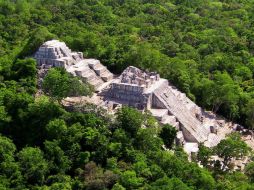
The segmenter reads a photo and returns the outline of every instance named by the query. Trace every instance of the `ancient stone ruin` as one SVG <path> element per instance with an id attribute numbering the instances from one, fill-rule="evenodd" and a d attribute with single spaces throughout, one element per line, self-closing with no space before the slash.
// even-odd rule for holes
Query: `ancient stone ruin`
<path id="1" fill-rule="evenodd" d="M 205 146 L 210 147 L 215 146 L 224 138 L 226 134 L 231 133 L 236 127 L 236 125 L 225 121 L 214 114 L 203 110 L 193 102 L 183 93 L 179 91 L 165 79 L 160 78 L 159 74 L 152 72 L 145 72 L 133 66 L 126 68 L 120 76 L 114 77 L 112 73 L 96 59 L 84 59 L 82 52 L 73 52 L 67 47 L 65 43 L 56 40 L 52 40 L 43 44 L 34 55 L 39 67 L 42 69 L 53 67 L 63 67 L 69 72 L 94 86 L 97 91 L 90 101 L 99 106 L 102 106 L 109 110 L 113 110 L 117 107 L 123 105 L 127 105 L 135 107 L 140 110 L 149 110 L 162 124 L 170 124 L 178 129 L 176 142 L 182 145 L 187 153 L 194 153 L 198 151 L 198 143 L 204 143 Z M 252 144 L 246 141 L 250 146 Z"/>
<path id="2" fill-rule="evenodd" d="M 67 71 L 71 73 L 75 76 L 78 76 L 85 80 L 94 86 L 96 90 L 103 84 L 114 78 L 113 77 L 113 73 L 109 72 L 107 68 L 101 64 L 99 60 L 91 59 L 83 59 L 83 53 L 79 52 L 73 52 L 67 47 L 65 43 L 57 40 L 52 40 L 44 43 L 38 50 L 35 54 L 34 57 L 37 61 L 38 66 L 41 68 L 47 69 L 51 67 L 64 67 Z"/>
<path id="3" fill-rule="evenodd" d="M 114 80 L 112 82 L 104 95 L 105 98 L 112 99 L 112 102 L 116 102 L 127 105 L 135 107 L 142 110 L 145 109 L 149 109 L 157 103 L 152 101 L 154 101 L 153 94 L 157 89 L 164 88 L 168 86 L 168 81 L 160 78 L 159 74 L 152 72 L 150 73 L 142 71 L 139 69 L 132 66 L 126 68 L 120 76 Z"/>
<path id="4" fill-rule="evenodd" d="M 57 40 L 52 40 L 44 43 L 35 54 L 34 56 L 37 61 L 38 65 L 42 66 L 43 65 L 47 66 L 60 67 L 64 67 L 66 68 L 78 62 L 83 59 L 83 53 L 79 52 L 71 52 L 71 51 L 66 45 L 64 42 L 60 42 Z"/>

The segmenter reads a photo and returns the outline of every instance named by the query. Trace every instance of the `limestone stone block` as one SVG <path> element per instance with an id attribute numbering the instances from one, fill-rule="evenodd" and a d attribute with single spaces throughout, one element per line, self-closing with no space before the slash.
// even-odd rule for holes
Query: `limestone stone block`
<path id="1" fill-rule="evenodd" d="M 152 85 L 155 81 L 155 76 L 151 76 L 150 78 Z"/>
<path id="2" fill-rule="evenodd" d="M 182 131 L 178 131 L 177 133 L 176 140 L 176 144 L 182 146 L 184 143 L 184 137 Z"/>
<path id="3" fill-rule="evenodd" d="M 156 80 L 159 81 L 160 77 L 160 75 L 158 73 L 156 76 Z"/>

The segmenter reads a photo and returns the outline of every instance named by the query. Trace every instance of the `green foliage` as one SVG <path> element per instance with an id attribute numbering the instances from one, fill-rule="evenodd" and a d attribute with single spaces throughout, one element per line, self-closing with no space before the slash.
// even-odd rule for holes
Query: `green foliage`
<path id="1" fill-rule="evenodd" d="M 49 70 L 43 81 L 43 88 L 44 92 L 48 94 L 50 97 L 54 98 L 59 101 L 66 97 L 71 96 L 82 96 L 91 95 L 91 88 L 89 84 L 85 84 L 79 81 L 79 79 L 66 72 L 64 69 L 60 68 L 54 68 Z"/>
<path id="2" fill-rule="evenodd" d="M 163 141 L 166 146 L 166 147 L 171 149 L 173 144 L 176 137 L 176 133 L 177 133 L 176 129 L 171 126 L 167 124 L 168 125 L 164 125 L 161 132 L 160 131 L 160 136 L 163 140 Z"/>
<path id="3" fill-rule="evenodd" d="M 35 60 L 30 58 L 31 59 L 17 60 L 13 66 L 14 76 L 16 76 L 16 79 L 23 78 L 27 78 L 29 77 L 34 78 L 36 75 L 37 70 L 36 67 L 36 62 Z"/>
<path id="4" fill-rule="evenodd" d="M 250 129 L 254 129 L 254 100 L 252 100 L 249 102 L 248 103 L 245 109 L 246 109 L 247 121 L 247 123 Z"/>
<path id="5" fill-rule="evenodd" d="M 143 182 L 143 179 L 136 176 L 136 172 L 134 171 L 125 171 L 121 176 L 121 185 L 122 183 L 124 187 L 127 187 L 133 189 L 137 188 L 141 186 L 142 186 Z"/>
<path id="6" fill-rule="evenodd" d="M 209 166 L 207 165 L 210 164 L 210 159 L 213 153 L 212 149 L 209 148 L 204 146 L 205 145 L 201 144 L 199 146 L 199 150 L 197 156 L 197 160 L 205 167 Z"/>
<path id="7" fill-rule="evenodd" d="M 64 120 L 56 119 L 55 120 L 51 120 L 46 127 L 47 133 L 47 137 L 50 139 L 59 139 L 64 135 L 67 133 L 67 127 Z"/>
<path id="8" fill-rule="evenodd" d="M 0 136 L 0 156 L 1 154 L 0 159 L 1 162 L 8 160 L 13 160 L 15 151 L 16 151 L 16 148 L 12 141 L 6 137 Z"/>
<path id="9" fill-rule="evenodd" d="M 106 187 L 111 186 L 114 184 L 117 179 L 117 175 L 112 172 L 113 171 L 108 170 L 104 171 L 101 167 L 97 166 L 94 162 L 90 162 L 86 164 L 83 173 L 80 174 L 80 178 L 84 178 L 86 179 L 86 183 L 85 185 L 87 190 L 98 189 L 106 189 Z"/>
<path id="10" fill-rule="evenodd" d="M 152 186 L 151 189 L 154 190 L 161 190 L 159 189 L 164 190 L 168 189 L 177 190 L 189 190 L 193 189 L 189 187 L 185 184 L 179 179 L 177 178 L 172 178 L 170 179 L 166 177 L 164 178 L 162 178 L 158 180 L 153 183 L 152 182 Z"/>
<path id="11" fill-rule="evenodd" d="M 210 171 L 201 168 L 195 163 L 188 162 L 187 156 L 180 148 L 173 145 L 175 130 L 169 126 L 162 127 L 147 113 L 143 114 L 134 109 L 125 107 L 119 110 L 115 118 L 92 106 L 83 107 L 69 112 L 60 104 L 45 96 L 35 98 L 36 86 L 36 61 L 29 58 L 43 42 L 52 39 L 58 39 L 66 42 L 72 50 L 82 51 L 86 57 L 93 57 L 99 59 L 115 73 L 119 73 L 129 65 L 133 65 L 143 69 L 158 72 L 205 109 L 212 110 L 249 128 L 253 128 L 254 68 L 253 1 L 147 0 L 130 0 L 126 1 L 106 0 L 54 0 L 37 1 L 23 0 L 0 0 L 0 156 L 0 189 L 112 189 L 116 190 L 133 189 L 163 189 L 190 190 L 197 189 L 212 190 L 253 189 L 253 163 L 248 164 L 244 173 L 221 171 L 223 165 L 230 170 L 230 161 L 246 155 L 250 149 L 235 134 L 224 140 L 215 148 L 213 154 L 217 154 L 224 162 L 210 162 L 211 150 L 201 145 L 196 159 Z M 92 90 L 86 83 L 81 84 L 79 79 L 68 74 L 62 69 L 51 69 L 45 79 L 43 84 L 46 94 L 59 101 L 68 96 L 89 95 Z M 168 148 L 174 151 L 165 151 L 162 147 L 163 143 Z"/>
<path id="12" fill-rule="evenodd" d="M 250 178 L 251 182 L 254 182 L 254 162 L 250 162 L 246 167 L 245 170 L 245 174 Z"/>
<path id="13" fill-rule="evenodd" d="M 143 121 L 143 117 L 141 113 L 138 110 L 127 107 L 124 107 L 124 108 L 120 110 L 121 111 L 117 113 L 117 120 L 119 123 L 118 125 L 127 132 L 130 136 L 130 137 L 134 137 L 136 136 L 139 129 L 140 128 L 141 128 Z"/>
<path id="14" fill-rule="evenodd" d="M 226 189 L 226 190 L 231 189 L 238 189 L 249 190 L 253 190 L 253 184 L 249 183 L 248 179 L 243 173 L 239 172 L 232 172 L 234 173 L 229 173 L 224 175 L 223 178 L 223 180 L 218 180 L 218 182 L 217 189 L 221 190 Z"/>
<path id="15" fill-rule="evenodd" d="M 223 159 L 223 161 L 222 170 L 229 169 L 230 169 L 231 160 L 234 158 L 235 159 L 244 158 L 242 157 L 247 156 L 250 150 L 250 149 L 246 143 L 241 140 L 241 137 L 239 133 L 233 133 L 229 135 L 228 138 L 224 139 L 217 145 L 215 149 L 215 153 L 221 158 Z"/>
<path id="16" fill-rule="evenodd" d="M 40 189 L 68 189 L 72 188 L 99 189 L 133 189 L 138 188 L 161 189 L 166 189 L 170 187 L 172 189 L 216 189 L 215 180 L 209 172 L 195 164 L 188 162 L 186 155 L 180 150 L 176 149 L 175 154 L 162 150 L 162 140 L 158 135 L 156 128 L 161 126 L 157 125 L 147 113 L 143 114 L 134 109 L 125 107 L 120 110 L 116 119 L 115 123 L 103 120 L 104 116 L 94 115 L 90 113 L 68 112 L 64 111 L 56 104 L 43 97 L 36 102 L 30 104 L 26 112 L 27 117 L 33 116 L 32 124 L 40 116 L 38 121 L 45 121 L 40 123 L 35 122 L 36 125 L 43 129 L 44 135 L 36 135 L 39 147 L 38 148 L 26 147 L 26 145 L 18 144 L 22 149 L 16 154 L 16 148 L 12 141 L 5 137 L 0 138 L 2 156 L 0 162 L 1 171 L 0 174 L 2 186 L 7 188 L 11 187 L 28 188 L 37 187 Z M 228 183 L 234 185 L 234 178 L 230 178 L 226 181 L 221 179 L 218 188 L 222 188 Z M 206 151 L 201 151 L 201 162 L 206 163 L 209 155 Z M 130 125 L 119 124 L 124 121 L 131 121 L 136 127 L 130 131 Z M 13 135 L 17 142 L 23 136 Z M 236 143 L 239 139 L 236 135 L 231 137 Z M 251 169 L 247 169 L 246 174 L 251 177 Z M 248 186 L 248 181 L 245 180 L 241 187 Z M 173 131 L 170 126 L 163 126 L 171 132 Z M 35 144 L 35 139 L 32 139 L 29 144 Z M 29 131 L 25 132 L 29 134 L 36 134 Z M 237 146 L 237 150 L 244 151 L 241 149 Z M 148 126 L 140 127 L 145 124 Z M 45 110 L 47 114 L 45 118 Z M 121 114 L 125 113 L 125 117 Z"/>
<path id="17" fill-rule="evenodd" d="M 42 151 L 38 148 L 26 147 L 28 148 L 24 148 L 17 154 L 21 171 L 24 177 L 24 178 L 28 184 L 43 184 L 43 183 L 45 180 L 46 175 L 48 172 L 48 164 L 46 160 L 44 159 Z"/>
<path id="18" fill-rule="evenodd" d="M 8 188 L 12 186 L 22 188 L 23 177 L 21 174 L 19 165 L 15 162 L 15 158 L 16 148 L 12 141 L 6 137 L 0 136 L 0 161 L 0 176 L 1 180 L 0 184 L 4 187 Z"/>
<path id="19" fill-rule="evenodd" d="M 53 39 L 54 39 L 55 35 L 51 34 L 48 30 L 47 28 L 43 27 L 38 27 L 40 28 L 36 28 L 30 35 L 30 37 L 27 41 L 25 45 L 22 50 L 18 56 L 22 58 L 33 55 L 41 45 L 43 43 L 46 41 Z"/>
<path id="20" fill-rule="evenodd" d="M 69 168 L 70 170 L 70 161 L 67 156 L 66 156 L 64 152 L 59 146 L 57 141 L 52 141 L 54 142 L 49 141 L 45 141 L 45 156 L 49 164 L 49 169 L 50 169 L 52 173 L 65 173 Z"/>
<path id="21" fill-rule="evenodd" d="M 138 132 L 134 143 L 135 147 L 136 147 L 141 150 L 145 152 L 151 151 L 155 151 L 159 149 L 162 145 L 163 143 L 161 139 L 159 138 L 156 130 L 150 127 L 144 129 L 140 128 Z"/>

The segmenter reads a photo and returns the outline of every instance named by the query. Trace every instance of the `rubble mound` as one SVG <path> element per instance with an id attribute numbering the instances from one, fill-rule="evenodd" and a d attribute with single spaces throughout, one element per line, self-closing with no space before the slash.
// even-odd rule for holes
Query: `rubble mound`
<path id="1" fill-rule="evenodd" d="M 140 86 L 142 86 L 146 88 L 150 87 L 154 82 L 159 80 L 159 74 L 158 74 L 154 72 L 149 72 L 151 73 L 145 72 L 133 66 L 129 66 L 123 71 L 119 78 L 120 79 L 120 83 L 134 84 Z"/>

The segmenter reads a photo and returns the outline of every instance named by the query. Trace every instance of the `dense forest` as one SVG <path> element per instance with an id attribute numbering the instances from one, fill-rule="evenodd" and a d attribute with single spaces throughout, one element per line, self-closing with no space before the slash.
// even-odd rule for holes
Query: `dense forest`
<path id="1" fill-rule="evenodd" d="M 254 161 L 247 165 L 244 172 L 233 171 L 232 160 L 248 154 L 250 150 L 240 139 L 239 134 L 232 134 L 211 150 L 200 144 L 200 153 L 189 162 L 185 153 L 173 143 L 176 132 L 170 125 L 160 126 L 149 113 L 141 113 L 134 109 L 126 107 L 119 110 L 115 117 L 110 116 L 106 112 L 91 105 L 69 109 L 60 104 L 63 98 L 70 95 L 90 95 L 92 90 L 88 84 L 80 85 L 78 79 L 67 74 L 64 70 L 52 69 L 46 77 L 43 86 L 47 96 L 36 97 L 37 85 L 35 60 L 30 58 L 37 49 L 44 41 L 55 38 L 66 42 L 71 49 L 83 52 L 85 56 L 97 58 L 114 73 L 119 73 L 130 64 L 146 70 L 156 71 L 205 109 L 213 111 L 248 128 L 254 128 L 254 25 L 254 0 L 75 0 L 0 0 L 0 189 L 107 189 L 122 190 L 126 189 L 213 190 L 254 190 Z M 223 163 L 208 159 L 213 155 L 217 155 Z M 60 89 L 54 82 L 63 84 Z M 198 166 L 197 162 L 201 163 L 203 167 Z"/>

